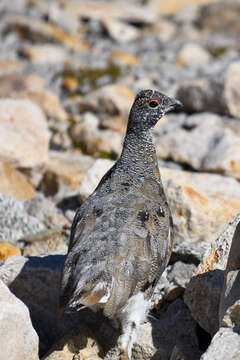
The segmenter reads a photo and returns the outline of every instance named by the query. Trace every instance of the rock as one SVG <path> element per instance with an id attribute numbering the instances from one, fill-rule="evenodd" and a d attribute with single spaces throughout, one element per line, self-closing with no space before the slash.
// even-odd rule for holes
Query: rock
<path id="1" fill-rule="evenodd" d="M 186 43 L 180 50 L 177 56 L 175 61 L 178 65 L 182 66 L 197 67 L 201 66 L 210 61 L 211 56 L 210 55 L 205 49 L 196 43 Z"/>
<path id="2" fill-rule="evenodd" d="M 40 231 L 45 230 L 45 227 L 53 229 L 60 228 L 66 228 L 70 225 L 67 220 L 62 213 L 49 198 L 45 198 L 42 193 L 37 193 L 35 197 L 27 200 L 23 202 L 24 213 L 25 212 L 31 217 L 35 217 L 40 223 L 44 224 L 44 228 L 40 229 Z M 30 235 L 32 236 L 38 233 L 37 231 L 33 231 L 28 233 L 23 234 L 23 237 Z"/>
<path id="3" fill-rule="evenodd" d="M 16 255 L 20 255 L 20 249 L 16 247 L 5 241 L 1 242 L 0 243 L 0 260 L 4 260 L 6 258 L 10 256 Z"/>
<path id="4" fill-rule="evenodd" d="M 1 359 L 22 360 L 35 360 L 39 359 L 38 354 L 38 337 L 32 325 L 27 307 L 9 291 L 6 285 L 0 280 L 0 305 L 1 309 L 0 318 L 0 334 L 1 340 L 4 345 L 1 349 Z"/>
<path id="5" fill-rule="evenodd" d="M 170 41 L 176 36 L 177 32 L 177 28 L 174 22 L 172 22 L 166 19 L 160 18 L 160 20 L 154 25 L 153 30 L 154 33 L 161 41 L 166 42 Z"/>
<path id="6" fill-rule="evenodd" d="M 18 97 L 22 99 L 28 99 L 36 103 L 43 111 L 48 118 L 48 119 L 52 119 L 56 121 L 65 121 L 69 118 L 67 113 L 62 106 L 60 102 L 60 100 L 58 96 L 49 90 L 44 89 L 41 91 L 25 91 L 19 92 Z"/>
<path id="7" fill-rule="evenodd" d="M 22 256 L 37 256 L 50 253 L 57 251 L 62 251 L 67 252 L 67 245 L 65 241 L 65 234 L 61 228 L 58 228 L 44 231 L 32 236 L 33 235 L 26 236 L 20 240 L 26 244 L 22 252 Z"/>
<path id="8" fill-rule="evenodd" d="M 165 15 L 171 15 L 175 14 L 178 10 L 184 7 L 189 4 L 193 3 L 193 1 L 191 0 L 170 0 L 167 2 L 160 2 L 157 0 L 151 0 L 150 2 L 150 6 L 153 10 L 155 12 L 158 14 Z M 201 5 L 202 4 L 211 2 L 211 0 L 195 0 L 193 4 L 197 4 Z"/>
<path id="9" fill-rule="evenodd" d="M 32 322 L 34 327 L 37 332 L 40 339 L 40 357 L 44 351 L 48 350 L 55 340 L 59 333 L 60 320 L 57 314 L 58 290 L 58 281 L 60 274 L 60 270 L 63 262 L 64 256 L 60 255 L 48 255 L 44 257 L 33 257 L 27 258 L 20 256 L 14 256 L 7 258 L 3 265 L 0 268 L 0 279 L 9 286 L 10 290 L 21 300 L 26 304 L 30 312 Z"/>
<path id="10" fill-rule="evenodd" d="M 140 34 L 138 30 L 134 27 L 114 19 L 109 18 L 105 18 L 103 21 L 104 26 L 107 32 L 111 38 L 117 42 L 121 43 L 125 43 L 136 40 L 140 37 Z"/>
<path id="11" fill-rule="evenodd" d="M 199 242 L 206 241 L 211 243 L 222 230 L 227 223 L 234 217 L 239 210 L 240 206 L 240 187 L 237 181 L 234 179 L 218 175 L 199 173 L 192 173 L 174 169 L 160 168 L 164 187 L 173 216 L 175 233 L 175 243 L 181 243 L 182 241 L 195 242 Z"/>
<path id="12" fill-rule="evenodd" d="M 124 124 L 126 125 L 130 108 L 134 99 L 134 95 L 131 90 L 127 87 L 120 84 L 114 85 L 107 85 L 87 95 L 81 100 L 79 105 L 80 111 L 86 110 L 103 114 L 107 114 L 113 116 L 120 116 L 124 119 Z"/>
<path id="13" fill-rule="evenodd" d="M 240 219 L 240 213 L 230 223 L 224 230 L 220 236 L 213 242 L 211 247 L 205 257 L 203 261 L 199 266 L 194 276 L 190 281 L 185 291 L 184 300 L 189 308 L 194 319 L 198 322 L 200 326 L 213 336 L 217 331 L 219 327 L 219 311 L 220 297 L 222 292 L 224 281 L 224 272 L 226 265 L 234 231 Z"/>
<path id="14" fill-rule="evenodd" d="M 218 115 L 209 113 L 202 114 L 196 114 L 188 117 L 180 116 L 169 116 L 167 121 L 161 126 L 157 128 L 155 132 L 157 147 L 157 154 L 159 158 L 164 158 L 171 159 L 182 164 L 186 164 L 194 169 L 202 171 L 215 172 L 238 178 L 240 177 L 240 153 L 238 145 L 240 138 L 236 130 L 240 128 L 236 120 L 234 123 L 236 127 L 232 128 L 226 119 L 224 122 Z"/>
<path id="15" fill-rule="evenodd" d="M 198 112 L 210 112 L 224 114 L 227 112 L 225 101 L 223 97 L 224 89 L 224 80 L 223 69 L 221 69 L 221 73 L 217 76 L 212 77 L 208 76 L 209 77 L 194 78 L 190 80 L 183 81 L 181 84 L 180 82 L 175 95 L 184 105 L 184 110 L 191 113 Z"/>
<path id="16" fill-rule="evenodd" d="M 19 200 L 23 199 L 27 199 L 31 198 L 35 196 L 35 193 L 33 188 L 24 175 L 20 172 L 14 169 L 9 162 L 0 160 L 0 193 L 5 196 L 14 198 Z"/>
<path id="17" fill-rule="evenodd" d="M 120 50 L 116 50 L 112 52 L 112 53 L 109 57 L 109 61 L 115 63 L 116 65 L 127 66 L 132 66 L 137 64 L 139 60 L 137 57 L 129 53 Z"/>
<path id="18" fill-rule="evenodd" d="M 14 162 L 19 167 L 33 167 L 45 163 L 48 158 L 48 151 L 49 133 L 46 120 L 40 108 L 30 101 L 26 100 L 0 99 L 0 114 L 1 118 L 0 131 L 0 156 L 8 159 Z"/>
<path id="19" fill-rule="evenodd" d="M 239 85 L 240 85 L 239 81 L 240 71 L 240 61 L 238 61 L 230 64 L 226 72 L 226 76 L 224 90 L 224 96 L 226 103 L 227 108 L 229 113 L 234 117 L 240 117 L 240 107 L 239 103 L 240 97 Z"/>
<path id="20" fill-rule="evenodd" d="M 0 241 L 5 241 L 9 242 L 14 245 L 20 238 L 26 235 L 34 234 L 45 229 L 45 225 L 35 217 L 28 214 L 24 208 L 23 202 L 19 201 L 9 198 L 0 195 L 0 226 L 1 230 L 0 235 Z"/>
<path id="21" fill-rule="evenodd" d="M 14 73 L 19 72 L 23 70 L 23 66 L 22 65 L 19 61 L 15 60 L 12 60 L 8 59 L 6 60 L 1 60 L 0 63 L 0 76 L 7 75 Z"/>
<path id="22" fill-rule="evenodd" d="M 221 35 L 225 35 L 228 34 L 232 37 L 238 38 L 240 31 L 240 26 L 238 20 L 236 16 L 240 9 L 240 5 L 238 1 L 230 0 L 227 4 L 223 1 L 219 1 L 213 2 L 199 8 L 199 12 L 196 21 L 196 25 L 201 29 L 206 30 L 212 34 L 217 33 Z M 218 20 L 221 19 L 221 21 Z"/>
<path id="23" fill-rule="evenodd" d="M 182 287 L 186 287 L 186 285 L 187 285 L 196 269 L 196 265 L 192 264 L 187 264 L 183 262 L 179 261 L 178 261 L 174 263 L 167 275 L 168 280 L 175 285 Z"/>
<path id="24" fill-rule="evenodd" d="M 235 231 L 238 224 L 240 220 L 240 214 L 237 214 L 230 222 L 225 228 L 218 238 L 214 241 L 213 241 L 201 264 L 199 266 L 197 272 L 199 274 L 207 272 L 214 270 L 224 270 L 226 269 L 230 251 Z"/>
<path id="25" fill-rule="evenodd" d="M 40 44 L 36 45 L 33 45 L 20 49 L 21 55 L 25 56 L 26 57 L 31 61 L 38 64 L 59 63 L 57 62 L 63 63 L 68 62 L 69 58 L 65 50 L 60 46 L 48 44 Z"/>
<path id="26" fill-rule="evenodd" d="M 199 265 L 202 261 L 207 249 L 210 247 L 210 243 L 204 242 L 191 243 L 187 241 L 183 241 L 178 243 L 174 243 L 170 261 L 170 263 L 174 263 L 178 261 L 181 261 L 187 264 L 189 263 L 192 264 Z"/>
<path id="27" fill-rule="evenodd" d="M 138 338 L 133 350 L 133 359 L 145 359 L 158 358 L 162 360 L 166 360 L 170 358 L 172 352 L 174 347 L 177 346 L 184 355 L 184 359 L 194 360 L 200 357 L 201 353 L 198 348 L 198 342 L 196 332 L 196 323 L 192 318 L 187 307 L 180 298 L 169 305 L 166 311 L 161 315 L 159 319 L 154 319 L 150 322 L 143 324 L 140 330 Z"/>
<path id="28" fill-rule="evenodd" d="M 71 136 L 74 143 L 84 151 L 85 151 L 89 154 L 97 155 L 106 154 L 115 157 L 121 153 L 122 147 L 122 136 L 118 132 L 108 129 L 99 130 L 99 126 L 100 124 L 98 118 L 94 114 L 86 112 L 83 116 L 83 121 L 75 125 L 72 129 Z"/>
<path id="29" fill-rule="evenodd" d="M 37 75 L 26 75 L 16 73 L 16 74 L 3 75 L 0 77 L 1 81 L 0 98 L 13 97 L 17 97 L 19 93 L 24 92 L 30 92 L 41 91 L 44 89 L 45 83 L 44 79 L 41 77 Z"/>
<path id="30" fill-rule="evenodd" d="M 97 159 L 94 164 L 90 167 L 82 181 L 79 188 L 79 193 L 81 197 L 81 198 L 86 199 L 95 189 L 101 179 L 106 172 L 113 166 L 114 162 L 110 160 L 104 159 Z"/>
<path id="31" fill-rule="evenodd" d="M 58 341 L 43 359 L 44 360 L 70 360 L 74 359 L 74 352 L 77 359 L 88 360 L 100 360 L 103 358 L 99 356 L 100 349 L 95 339 L 91 337 L 91 333 L 88 329 L 84 329 L 76 331 L 75 329 Z"/>
<path id="32" fill-rule="evenodd" d="M 235 360 L 239 359 L 240 355 L 240 335 L 232 330 L 233 329 L 224 328 L 220 328 L 213 338 L 211 343 L 209 347 L 206 352 L 202 355 L 200 359 L 203 360 L 224 360 L 226 359 L 231 360 Z"/>
<path id="33" fill-rule="evenodd" d="M 53 42 L 62 44 L 66 47 L 72 50 L 79 51 L 84 51 L 88 50 L 89 46 L 85 41 L 79 39 L 79 37 L 69 34 L 57 26 L 53 24 L 41 21 L 36 19 L 32 19 L 24 16 L 16 16 L 9 16 L 6 20 L 6 25 L 5 32 L 15 32 L 19 34 L 20 38 L 26 38 L 29 40 L 41 42 Z"/>
<path id="34" fill-rule="evenodd" d="M 129 3 L 127 7 L 123 6 L 121 1 L 108 2 L 102 0 L 100 4 L 98 1 L 92 1 L 87 3 L 71 2 L 67 3 L 67 9 L 76 16 L 83 18 L 97 19 L 101 20 L 107 18 L 119 19 L 127 23 L 141 24 L 145 25 L 154 23 L 156 17 L 155 13 L 145 6 L 136 6 L 135 4 Z"/>
<path id="35" fill-rule="evenodd" d="M 55 343 L 74 328 L 78 329 L 85 325 L 89 327 L 98 334 L 100 326 L 103 322 L 103 318 L 100 314 L 96 315 L 87 309 L 82 310 L 78 313 L 66 314 L 60 317 L 58 313 L 59 283 L 61 270 L 65 257 L 59 250 L 57 253 L 37 257 L 31 256 L 27 258 L 22 256 L 13 256 L 6 259 L 4 263 L 0 266 L 0 278 L 20 300 L 22 300 L 29 309 L 33 325 L 39 337 L 39 347 L 40 357 L 46 354 Z M 106 345 L 106 336 L 103 341 Z"/>
<path id="36" fill-rule="evenodd" d="M 219 305 L 220 301 L 220 296 L 223 285 L 223 271 L 218 270 L 214 270 L 206 273 L 201 274 L 197 276 L 193 276 L 185 290 L 184 299 L 186 304 L 190 310 L 193 317 L 203 329 L 213 336 L 217 331 L 219 327 L 218 314 Z"/>
<path id="37" fill-rule="evenodd" d="M 222 290 L 221 299 L 219 310 L 219 317 L 220 323 L 222 320 L 222 326 L 226 326 L 229 322 L 231 324 L 230 327 L 236 327 L 240 329 L 240 313 L 239 309 L 240 293 L 239 287 L 240 269 L 240 253 L 239 249 L 240 235 L 240 213 L 235 219 L 234 224 L 236 226 L 234 234 L 232 238 L 232 242 L 227 245 L 231 244 L 228 248 L 229 253 L 226 268 L 224 275 L 224 285 Z"/>
<path id="38" fill-rule="evenodd" d="M 222 303 L 220 303 L 220 323 L 222 327 L 225 327 L 232 328 L 234 331 L 239 333 L 240 327 L 240 300 L 236 300 L 231 306 L 227 307 L 229 305 L 230 301 L 229 302 L 228 304 L 225 304 L 227 309 L 223 317 L 224 318 L 221 318 L 222 312 Z M 239 275 L 235 273 L 235 279 L 237 283 L 238 284 L 234 284 L 236 290 L 236 285 L 239 284 L 239 279 L 237 279 L 236 275 Z M 224 292 L 225 291 L 221 292 L 224 293 Z M 238 297 L 239 299 L 239 294 Z"/>
<path id="39" fill-rule="evenodd" d="M 75 152 L 70 151 L 66 152 L 54 151 L 49 151 L 49 160 L 46 165 L 43 178 L 40 184 L 40 189 L 47 195 L 54 195 L 58 193 L 62 187 L 70 188 L 72 190 L 77 190 L 88 169 L 91 167 L 95 160 L 89 156 L 85 155 L 75 151 Z"/>

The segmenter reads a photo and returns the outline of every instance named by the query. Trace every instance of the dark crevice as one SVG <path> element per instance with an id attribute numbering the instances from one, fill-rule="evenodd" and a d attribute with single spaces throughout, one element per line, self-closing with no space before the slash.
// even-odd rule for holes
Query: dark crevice
<path id="1" fill-rule="evenodd" d="M 211 335 L 207 332 L 198 324 L 196 324 L 196 332 L 198 340 L 199 349 L 203 351 L 206 351 L 209 346 L 211 342 Z"/>

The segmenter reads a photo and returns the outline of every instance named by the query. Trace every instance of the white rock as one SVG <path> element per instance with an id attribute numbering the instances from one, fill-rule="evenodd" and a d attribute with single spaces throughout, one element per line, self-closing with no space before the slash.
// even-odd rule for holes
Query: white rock
<path id="1" fill-rule="evenodd" d="M 9 290 L 5 284 L 0 279 L 0 332 L 1 344 L 0 359 L 3 360 L 9 359 L 14 360 L 38 360 L 38 337 L 32 325 L 27 307 L 14 295 Z"/>
<path id="2" fill-rule="evenodd" d="M 31 101 L 27 100 L 1 99 L 0 102 L 0 156 L 8 159 L 13 162 L 19 167 L 33 167 L 45 163 L 48 158 L 48 144 L 50 135 L 47 126 L 47 122 L 43 113 L 39 107 Z"/>
<path id="3" fill-rule="evenodd" d="M 186 43 L 181 49 L 177 56 L 176 61 L 179 65 L 186 66 L 192 66 L 197 67 L 202 65 L 206 63 L 210 60 L 211 57 L 209 53 L 202 47 L 199 44 L 195 43 Z"/>
<path id="4" fill-rule="evenodd" d="M 106 172 L 113 166 L 114 162 L 110 160 L 106 159 L 97 159 L 93 165 L 87 172 L 87 173 L 81 183 L 79 188 L 79 192 L 82 198 L 87 198 L 95 189 L 101 179 Z"/>

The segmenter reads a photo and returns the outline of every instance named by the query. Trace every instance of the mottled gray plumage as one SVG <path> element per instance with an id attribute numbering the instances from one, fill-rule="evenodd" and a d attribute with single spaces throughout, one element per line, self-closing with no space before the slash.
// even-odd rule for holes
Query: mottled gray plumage
<path id="1" fill-rule="evenodd" d="M 157 163 L 155 147 L 152 141 L 152 129 L 157 122 L 165 113 L 174 109 L 181 104 L 176 100 L 168 97 L 158 91 L 146 90 L 138 94 L 131 109 L 122 153 L 119 159 L 111 169 L 106 173 L 93 193 L 82 205 L 77 211 L 72 225 L 71 236 L 67 257 L 63 268 L 61 284 L 60 306 L 64 309 L 68 308 L 79 309 L 83 304 L 95 310 L 102 308 L 105 315 L 110 318 L 118 321 L 121 325 L 123 334 L 119 344 L 121 350 L 131 356 L 131 348 L 136 336 L 134 330 L 144 319 L 149 306 L 148 305 L 155 286 L 168 262 L 172 246 L 172 224 L 171 216 L 164 192 Z M 135 315 L 137 305 L 142 316 Z"/>

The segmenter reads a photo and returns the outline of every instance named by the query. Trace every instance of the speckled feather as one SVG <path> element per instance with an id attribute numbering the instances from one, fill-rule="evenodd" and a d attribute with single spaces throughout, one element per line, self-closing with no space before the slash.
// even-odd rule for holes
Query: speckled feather
<path id="1" fill-rule="evenodd" d="M 103 308 L 104 314 L 110 318 L 118 318 L 119 311 L 124 307 L 130 297 L 142 291 L 146 299 L 150 299 L 155 286 L 169 260 L 172 246 L 172 223 L 171 216 L 164 192 L 157 163 L 155 148 L 152 139 L 152 128 L 165 112 L 169 111 L 178 105 L 177 101 L 162 94 L 157 91 L 145 90 L 138 94 L 130 112 L 127 130 L 121 156 L 115 164 L 104 176 L 94 192 L 83 204 L 77 212 L 73 221 L 69 248 L 62 275 L 60 305 L 64 308 L 79 308 L 82 304 L 94 309 Z M 157 106 L 153 108 L 149 106 L 150 101 L 157 101 Z"/>

